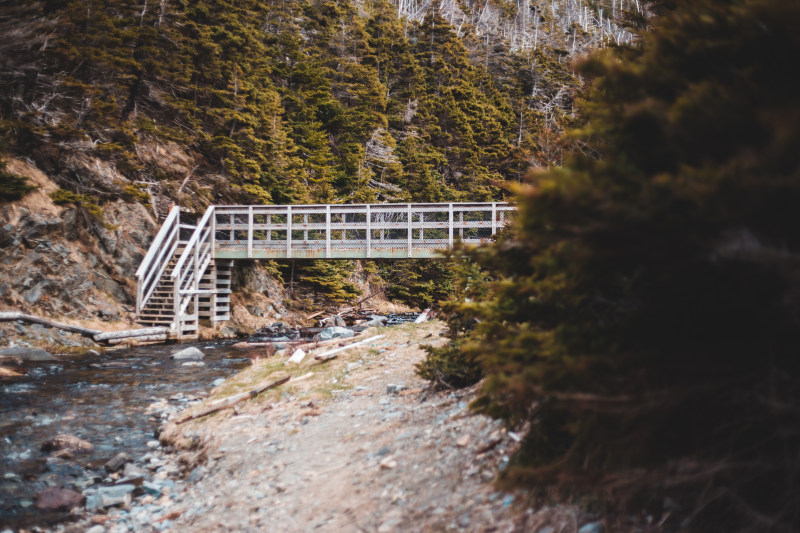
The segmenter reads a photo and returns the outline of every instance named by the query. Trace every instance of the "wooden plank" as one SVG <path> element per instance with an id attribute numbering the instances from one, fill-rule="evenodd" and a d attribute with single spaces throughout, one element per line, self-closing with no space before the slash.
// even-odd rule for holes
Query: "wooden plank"
<path id="1" fill-rule="evenodd" d="M 292 376 L 285 377 L 243 393 L 235 395 L 211 404 L 208 408 L 204 409 L 197 413 L 176 421 L 177 425 L 182 424 L 191 420 L 195 419 L 215 413 L 221 410 L 234 405 L 244 400 L 256 397 L 257 395 L 270 389 L 282 385 L 290 380 Z"/>
<path id="2" fill-rule="evenodd" d="M 153 327 L 151 328 L 143 328 L 132 330 L 125 330 L 105 332 L 94 335 L 94 340 L 99 341 L 122 338 L 131 337 L 150 335 L 165 334 L 168 332 L 168 328 L 162 327 Z"/>
<path id="3" fill-rule="evenodd" d="M 336 349 L 327 351 L 317 355 L 315 355 L 314 359 L 321 361 L 326 361 L 335 358 L 341 352 L 364 344 L 371 341 L 377 340 L 384 337 L 386 335 L 379 335 L 370 337 L 361 341 L 350 344 Z"/>
<path id="4" fill-rule="evenodd" d="M 58 322 L 18 312 L 0 312 L 0 321 L 20 321 L 39 324 L 49 327 L 80 334 L 87 337 L 93 337 L 102 331 Z"/>
<path id="5" fill-rule="evenodd" d="M 142 342 L 152 342 L 167 341 L 167 334 L 162 334 L 148 335 L 127 337 L 111 339 L 107 340 L 107 343 L 111 345 L 123 344 L 131 341 Z"/>

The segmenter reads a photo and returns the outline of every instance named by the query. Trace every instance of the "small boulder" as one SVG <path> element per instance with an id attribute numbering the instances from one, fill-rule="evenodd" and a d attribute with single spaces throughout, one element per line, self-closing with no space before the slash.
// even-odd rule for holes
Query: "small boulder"
<path id="1" fill-rule="evenodd" d="M 197 361 L 204 358 L 204 353 L 195 347 L 189 347 L 171 355 L 171 358 L 177 360 L 193 361 Z"/>
<path id="2" fill-rule="evenodd" d="M 99 497 L 99 507 L 109 507 L 124 504 L 129 496 L 136 488 L 133 484 L 122 484 L 120 485 L 99 488 L 97 494 Z"/>
<path id="3" fill-rule="evenodd" d="M 48 487 L 38 494 L 36 501 L 36 507 L 43 511 L 68 511 L 74 508 L 83 506 L 86 498 L 81 494 L 65 488 L 55 487 Z"/>
<path id="4" fill-rule="evenodd" d="M 104 468 L 109 472 L 116 472 L 121 468 L 127 463 L 131 462 L 132 459 L 125 452 L 121 452 L 104 464 Z"/>
<path id="5" fill-rule="evenodd" d="M 47 351 L 36 348 L 14 347 L 0 350 L 0 356 L 13 356 L 22 361 L 35 362 L 42 362 L 57 361 L 58 359 Z"/>
<path id="6" fill-rule="evenodd" d="M 90 442 L 71 435 L 61 434 L 46 442 L 41 447 L 42 451 L 49 452 L 66 450 L 71 453 L 84 453 L 93 451 L 94 447 Z"/>
<path id="7" fill-rule="evenodd" d="M 355 333 L 352 329 L 341 327 L 328 327 L 323 330 L 313 337 L 313 340 L 318 341 L 325 341 L 330 340 L 336 338 L 348 338 L 353 337 Z"/>
<path id="8" fill-rule="evenodd" d="M 135 465 L 129 462 L 124 465 L 123 476 L 130 479 L 143 478 L 149 478 L 150 475 L 148 471 Z"/>

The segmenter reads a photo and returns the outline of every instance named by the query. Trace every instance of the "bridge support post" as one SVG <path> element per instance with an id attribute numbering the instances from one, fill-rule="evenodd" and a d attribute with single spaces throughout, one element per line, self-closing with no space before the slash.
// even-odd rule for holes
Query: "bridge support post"
<path id="1" fill-rule="evenodd" d="M 253 213 L 253 206 L 249 206 L 248 211 L 248 222 L 247 245 L 247 257 L 252 259 L 253 255 L 253 226 L 254 222 Z"/>
<path id="2" fill-rule="evenodd" d="M 413 237 L 412 228 L 412 213 L 411 206 L 412 205 L 408 204 L 407 209 L 407 245 L 408 249 L 407 253 L 409 258 L 412 257 L 412 241 Z"/>
<path id="3" fill-rule="evenodd" d="M 326 205 L 326 225 L 325 230 L 326 248 L 326 252 L 325 257 L 330 259 L 331 251 L 331 220 L 330 205 Z"/>
<path id="4" fill-rule="evenodd" d="M 287 258 L 291 258 L 291 254 L 292 250 L 291 251 L 292 231 L 292 210 L 291 205 L 287 205 L 287 232 L 286 236 L 287 242 Z"/>
<path id="5" fill-rule="evenodd" d="M 366 257 L 369 258 L 371 257 L 371 209 L 369 203 L 366 206 Z"/>
<path id="6" fill-rule="evenodd" d="M 449 219 L 448 226 L 448 230 L 449 248 L 452 250 L 454 242 L 453 233 L 453 225 L 454 221 L 453 214 L 453 204 L 449 202 L 448 209 Z"/>

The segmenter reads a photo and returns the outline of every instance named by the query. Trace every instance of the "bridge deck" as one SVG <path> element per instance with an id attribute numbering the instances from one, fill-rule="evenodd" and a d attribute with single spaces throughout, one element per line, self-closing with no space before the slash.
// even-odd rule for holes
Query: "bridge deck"
<path id="1" fill-rule="evenodd" d="M 452 247 L 457 240 L 471 245 L 485 242 L 509 221 L 509 214 L 516 208 L 506 203 L 400 204 L 365 204 L 254 206 L 215 206 L 211 221 L 213 228 L 213 257 L 220 259 L 300 259 L 431 258 Z"/>

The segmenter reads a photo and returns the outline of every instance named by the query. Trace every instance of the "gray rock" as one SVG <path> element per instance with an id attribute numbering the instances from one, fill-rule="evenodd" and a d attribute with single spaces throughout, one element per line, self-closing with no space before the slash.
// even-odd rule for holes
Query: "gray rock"
<path id="1" fill-rule="evenodd" d="M 225 326 L 220 329 L 220 336 L 224 338 L 234 338 L 238 336 L 238 330 L 235 328 L 229 326 Z"/>
<path id="2" fill-rule="evenodd" d="M 189 347 L 171 355 L 171 358 L 177 360 L 190 360 L 188 361 L 196 360 L 200 360 L 204 358 L 204 353 L 195 347 Z"/>
<path id="3" fill-rule="evenodd" d="M 105 533 L 105 530 L 106 531 L 104 526 L 98 524 L 86 530 L 86 533 Z"/>
<path id="4" fill-rule="evenodd" d="M 45 350 L 35 348 L 16 347 L 12 348 L 8 348 L 0 351 L 0 355 L 8 355 L 16 357 L 23 361 L 36 362 L 57 361 L 57 358 Z"/>
<path id="5" fill-rule="evenodd" d="M 123 473 L 123 477 L 133 479 L 140 478 L 149 478 L 150 475 L 149 472 L 129 462 L 124 465 Z"/>
<path id="6" fill-rule="evenodd" d="M 48 487 L 38 494 L 36 502 L 36 507 L 41 510 L 46 511 L 68 511 L 76 507 L 82 506 L 85 500 L 83 495 L 74 491 L 65 488 L 53 487 Z"/>
<path id="7" fill-rule="evenodd" d="M 387 385 L 387 389 L 386 394 L 395 395 L 396 395 L 400 392 L 407 389 L 406 385 L 403 383 L 399 383 L 397 384 L 391 384 Z"/>
<path id="8" fill-rule="evenodd" d="M 578 530 L 578 533 L 603 533 L 604 529 L 604 526 L 602 522 L 592 522 L 584 525 Z"/>
<path id="9" fill-rule="evenodd" d="M 119 485 L 106 487 L 100 487 L 96 493 L 100 500 L 100 506 L 105 508 L 123 504 L 126 500 L 126 497 L 134 491 L 135 487 L 133 484 L 123 484 Z M 87 502 L 87 509 L 88 507 L 88 500 Z"/>
<path id="10" fill-rule="evenodd" d="M 154 483 L 148 482 L 142 483 L 142 488 L 146 494 L 153 496 L 155 498 L 159 498 L 162 494 L 161 486 Z"/>
<path id="11" fill-rule="evenodd" d="M 215 380 L 214 380 L 211 385 L 214 387 L 217 387 L 221 385 L 226 381 L 225 378 L 219 378 Z"/>
<path id="12" fill-rule="evenodd" d="M 49 452 L 65 450 L 71 452 L 91 452 L 94 448 L 90 442 L 71 435 L 61 434 L 46 442 L 41 447 L 42 451 Z"/>
<path id="13" fill-rule="evenodd" d="M 116 472 L 121 468 L 127 463 L 131 462 L 131 457 L 124 452 L 121 452 L 104 464 L 104 468 L 109 472 Z"/>
<path id="14" fill-rule="evenodd" d="M 352 329 L 341 327 L 330 327 L 324 329 L 316 335 L 314 336 L 314 340 L 319 341 L 323 341 L 330 340 L 336 338 L 348 338 L 353 337 L 355 333 Z"/>

